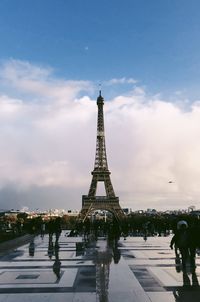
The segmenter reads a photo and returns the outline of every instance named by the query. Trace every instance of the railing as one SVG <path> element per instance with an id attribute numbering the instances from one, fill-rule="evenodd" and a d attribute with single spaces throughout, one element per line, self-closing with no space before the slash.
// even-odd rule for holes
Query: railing
<path id="1" fill-rule="evenodd" d="M 87 195 L 83 195 L 82 199 L 83 203 L 93 203 L 97 202 L 98 204 L 98 202 L 109 203 L 113 202 L 115 203 L 119 203 L 119 197 L 112 197 L 102 196 L 88 197 Z"/>

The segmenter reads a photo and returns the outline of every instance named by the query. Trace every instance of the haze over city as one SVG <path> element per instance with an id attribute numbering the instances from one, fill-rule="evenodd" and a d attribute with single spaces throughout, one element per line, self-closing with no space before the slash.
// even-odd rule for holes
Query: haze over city
<path id="1" fill-rule="evenodd" d="M 105 101 L 104 110 L 106 143 L 108 164 L 115 193 L 120 199 L 121 206 L 136 209 L 155 208 L 159 210 L 185 208 L 193 205 L 199 208 L 200 196 L 200 101 L 200 67 L 200 5 L 199 1 L 173 0 L 160 1 L 136 0 L 122 2 L 118 0 L 104 1 L 81 0 L 73 1 L 56 0 L 33 1 L 19 0 L 10 1 L 2 0 L 0 4 L 0 142 L 0 208 L 8 208 L 20 209 L 24 207 L 46 209 L 52 208 L 81 209 L 81 196 L 88 193 L 95 158 L 97 113 L 96 99 L 100 88 Z"/>

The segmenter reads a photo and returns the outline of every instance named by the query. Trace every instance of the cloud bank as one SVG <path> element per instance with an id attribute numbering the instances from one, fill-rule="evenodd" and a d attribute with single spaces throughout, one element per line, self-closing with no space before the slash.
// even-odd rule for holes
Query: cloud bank
<path id="1" fill-rule="evenodd" d="M 52 208 L 81 209 L 81 194 L 88 194 L 94 162 L 96 138 L 96 124 L 97 114 L 96 97 L 91 97 L 94 92 L 94 84 L 89 81 L 70 81 L 56 77 L 52 69 L 35 65 L 21 61 L 11 60 L 1 64 L 0 81 L 0 186 L 0 208 L 19 208 L 25 206 L 45 209 Z M 114 188 L 122 206 L 137 209 L 155 208 L 160 209 L 183 208 L 193 205 L 199 208 L 200 192 L 199 180 L 200 176 L 200 102 L 195 102 L 185 109 L 183 100 L 179 99 L 174 103 L 164 100 L 160 97 L 147 94 L 144 89 L 136 85 L 136 80 L 130 82 L 134 87 L 124 95 L 119 95 L 108 101 L 104 92 L 105 103 L 104 107 L 108 163 Z M 114 85 L 126 83 L 128 79 L 122 78 L 118 83 L 112 79 L 109 83 Z"/>

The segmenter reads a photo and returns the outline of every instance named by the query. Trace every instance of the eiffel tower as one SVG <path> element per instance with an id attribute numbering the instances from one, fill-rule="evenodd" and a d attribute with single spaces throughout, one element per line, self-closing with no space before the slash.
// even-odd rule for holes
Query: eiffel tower
<path id="1" fill-rule="evenodd" d="M 111 172 L 109 171 L 107 161 L 105 141 L 104 122 L 104 117 L 103 110 L 104 100 L 102 96 L 101 97 L 101 90 L 97 99 L 98 112 L 97 127 L 96 155 L 95 158 L 94 170 L 90 173 L 92 174 L 92 179 L 88 195 L 82 195 L 82 208 L 79 216 L 80 220 L 84 221 L 93 211 L 98 210 L 105 210 L 111 212 L 118 221 L 124 219 L 125 215 L 121 208 L 119 204 L 119 197 L 116 197 L 114 191 L 111 181 L 110 176 Z M 97 186 L 98 182 L 104 182 L 106 196 L 96 196 Z"/>

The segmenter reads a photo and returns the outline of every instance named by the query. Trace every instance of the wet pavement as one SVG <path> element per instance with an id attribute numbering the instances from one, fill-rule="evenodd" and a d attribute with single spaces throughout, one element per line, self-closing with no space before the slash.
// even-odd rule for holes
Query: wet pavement
<path id="1" fill-rule="evenodd" d="M 63 302 L 91 302 L 95 301 L 106 302 L 132 302 L 130 301 L 143 302 L 150 301 L 155 302 L 200 301 L 200 258 L 198 255 L 196 261 L 197 267 L 195 272 L 190 271 L 190 266 L 187 267 L 187 271 L 183 273 L 178 259 L 175 259 L 174 251 L 169 249 L 170 237 L 150 237 L 145 241 L 140 237 L 128 237 L 125 241 L 122 237 L 117 246 L 116 244 L 108 244 L 104 238 L 99 238 L 97 242 L 92 242 L 88 243 L 85 249 L 81 250 L 82 238 L 78 237 L 67 237 L 63 231 L 59 241 L 59 248 L 55 246 L 55 237 L 51 242 L 46 234 L 43 239 L 39 236 L 35 238 L 33 242 L 20 247 L 0 257 L 0 302 L 50 301 Z M 75 250 L 78 245 L 79 251 Z"/>

